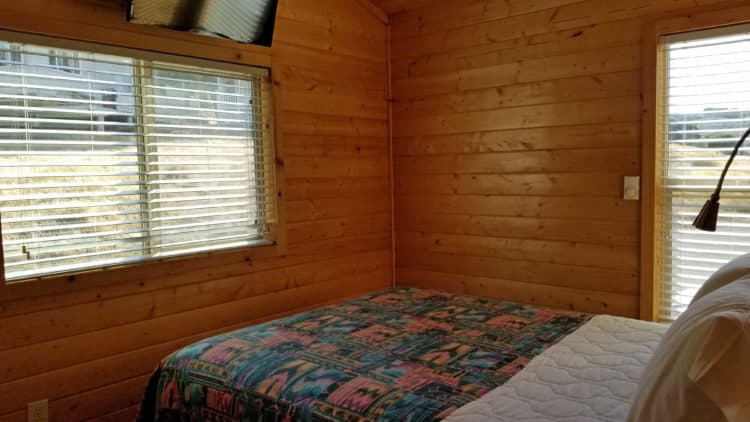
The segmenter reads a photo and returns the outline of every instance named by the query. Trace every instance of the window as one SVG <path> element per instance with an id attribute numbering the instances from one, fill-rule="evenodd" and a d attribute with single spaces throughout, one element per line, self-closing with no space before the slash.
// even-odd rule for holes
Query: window
<path id="1" fill-rule="evenodd" d="M 148 61 L 127 50 L 109 50 L 124 53 L 118 56 L 10 43 L 10 50 L 20 52 L 22 66 L 0 68 L 0 216 L 6 281 L 106 267 L 150 259 L 229 248 L 273 244 L 274 209 L 273 166 L 268 70 L 225 65 L 219 70 L 185 64 L 185 59 L 149 55 Z"/>
<path id="2" fill-rule="evenodd" d="M 22 63 L 22 59 L 21 52 L 18 45 L 14 45 L 5 43 L 0 43 L 0 66 L 8 66 L 17 65 Z"/>
<path id="3" fill-rule="evenodd" d="M 60 71 L 71 73 L 80 73 L 79 62 L 76 58 L 76 53 L 71 51 L 61 50 L 49 50 L 48 62 L 51 69 L 56 69 Z"/>
<path id="4" fill-rule="evenodd" d="M 674 320 L 683 312 L 704 281 L 721 266 L 733 258 L 750 251 L 750 154 L 747 149 L 741 151 L 727 177 L 722 195 L 720 217 L 716 233 L 701 232 L 691 226 L 693 220 L 713 190 L 736 142 L 750 124 L 750 26 L 733 26 L 715 30 L 695 32 L 662 37 L 665 89 L 664 95 L 663 150 L 663 243 L 662 290 L 660 312 L 661 319 Z"/>

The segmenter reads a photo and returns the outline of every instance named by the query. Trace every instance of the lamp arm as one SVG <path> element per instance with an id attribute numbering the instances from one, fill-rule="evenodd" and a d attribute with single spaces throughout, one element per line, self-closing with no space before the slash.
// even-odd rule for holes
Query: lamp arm
<path id="1" fill-rule="evenodd" d="M 750 134 L 750 128 L 748 128 L 736 145 L 728 161 L 723 170 L 717 186 L 712 196 L 712 199 L 719 200 L 720 195 L 726 175 L 736 156 L 739 150 L 742 146 Z"/>
<path id="2" fill-rule="evenodd" d="M 737 143 L 730 157 L 723 170 L 715 191 L 701 209 L 699 213 L 693 221 L 693 226 L 700 230 L 714 232 L 716 229 L 720 205 L 719 201 L 721 192 L 726 175 L 740 149 L 750 134 L 750 128 L 748 128 Z"/>

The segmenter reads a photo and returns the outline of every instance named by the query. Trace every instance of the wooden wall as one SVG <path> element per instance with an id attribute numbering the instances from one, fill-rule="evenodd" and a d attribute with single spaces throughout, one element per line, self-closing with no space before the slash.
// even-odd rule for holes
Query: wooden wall
<path id="1" fill-rule="evenodd" d="M 445 0 L 438 3 L 424 0 L 376 0 L 390 14 L 394 108 L 394 144 L 397 283 L 449 289 L 559 307 L 630 316 L 638 316 L 640 202 L 622 200 L 623 176 L 641 174 L 641 92 L 642 30 L 646 21 L 693 7 L 724 7 L 720 0 Z"/>
<path id="2" fill-rule="evenodd" d="M 284 257 L 255 258 L 245 251 L 79 276 L 74 282 L 41 282 L 18 289 L 0 289 L 0 421 L 26 421 L 26 402 L 46 398 L 50 399 L 50 421 L 66 421 L 90 419 L 127 420 L 132 417 L 149 375 L 163 356 L 183 345 L 226 330 L 389 286 L 391 281 L 391 232 L 387 105 L 386 26 L 356 0 L 281 0 L 275 44 L 272 50 L 274 82 L 279 87 L 278 116 L 286 178 L 287 251 Z M 59 30 L 85 38 L 108 34 L 130 42 L 156 30 L 124 24 L 124 0 L 27 0 L 0 4 L 0 28 L 16 27 L 23 20 L 35 30 L 52 33 Z M 175 47 L 192 54 L 215 56 L 227 51 L 228 57 L 241 61 L 251 49 L 223 41 L 206 41 L 205 45 L 192 44 L 196 38 L 170 33 Z M 142 48 L 153 49 L 155 44 L 143 43 Z"/>

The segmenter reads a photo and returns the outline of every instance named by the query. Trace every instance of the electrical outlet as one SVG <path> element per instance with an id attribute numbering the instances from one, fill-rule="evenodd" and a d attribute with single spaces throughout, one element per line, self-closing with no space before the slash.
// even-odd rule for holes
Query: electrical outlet
<path id="1" fill-rule="evenodd" d="M 27 422 L 48 422 L 49 418 L 48 403 L 48 399 L 40 400 L 39 401 L 31 402 L 27 403 Z"/>
<path id="2" fill-rule="evenodd" d="M 640 176 L 625 176 L 624 179 L 623 195 L 623 199 L 627 200 L 631 200 L 635 201 L 640 200 Z"/>

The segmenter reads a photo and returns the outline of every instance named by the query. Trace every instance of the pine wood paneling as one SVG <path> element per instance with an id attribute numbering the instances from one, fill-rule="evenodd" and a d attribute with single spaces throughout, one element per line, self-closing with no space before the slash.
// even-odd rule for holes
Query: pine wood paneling
<path id="1" fill-rule="evenodd" d="M 27 0 L 0 4 L 0 27 L 244 64 L 272 66 L 284 187 L 286 251 L 282 256 L 241 251 L 99 272 L 0 291 L 0 421 L 25 421 L 25 402 L 48 397 L 52 420 L 128 420 L 133 415 L 147 377 L 163 354 L 203 337 L 387 287 L 391 279 L 391 163 L 394 167 L 397 280 L 400 284 L 447 289 L 543 305 L 637 317 L 639 302 L 641 212 L 638 204 L 621 200 L 622 176 L 641 174 L 643 27 L 649 21 L 695 7 L 718 9 L 743 2 L 734 0 L 388 0 L 330 0 L 281 0 L 276 40 L 272 50 L 123 23 L 125 0 Z M 389 123 L 389 81 L 393 85 L 392 119 Z M 394 130 L 393 158 L 389 156 L 389 126 Z"/>
<path id="2" fill-rule="evenodd" d="M 69 282 L 63 279 L 0 288 L 0 421 L 26 421 L 25 403 L 48 397 L 52 421 L 95 419 L 116 421 L 132 419 L 148 376 L 163 356 L 185 344 L 221 332 L 391 286 L 391 232 L 388 130 L 387 38 L 384 14 L 364 1 L 336 0 L 281 0 L 274 46 L 271 50 L 125 23 L 124 0 L 32 0 L 0 4 L 0 27 L 247 64 L 271 66 L 275 92 L 277 133 L 281 146 L 279 161 L 283 164 L 287 246 L 284 255 L 261 255 L 245 250 L 79 275 Z"/>
<path id="3" fill-rule="evenodd" d="M 730 1 L 654 0 L 446 0 L 437 3 L 423 0 L 375 0 L 390 15 L 392 60 L 397 282 L 403 285 L 444 288 L 532 303 L 637 317 L 639 313 L 640 244 L 641 204 L 622 200 L 622 177 L 641 174 L 641 143 L 643 28 L 650 21 L 691 8 L 723 8 L 738 3 Z"/>

